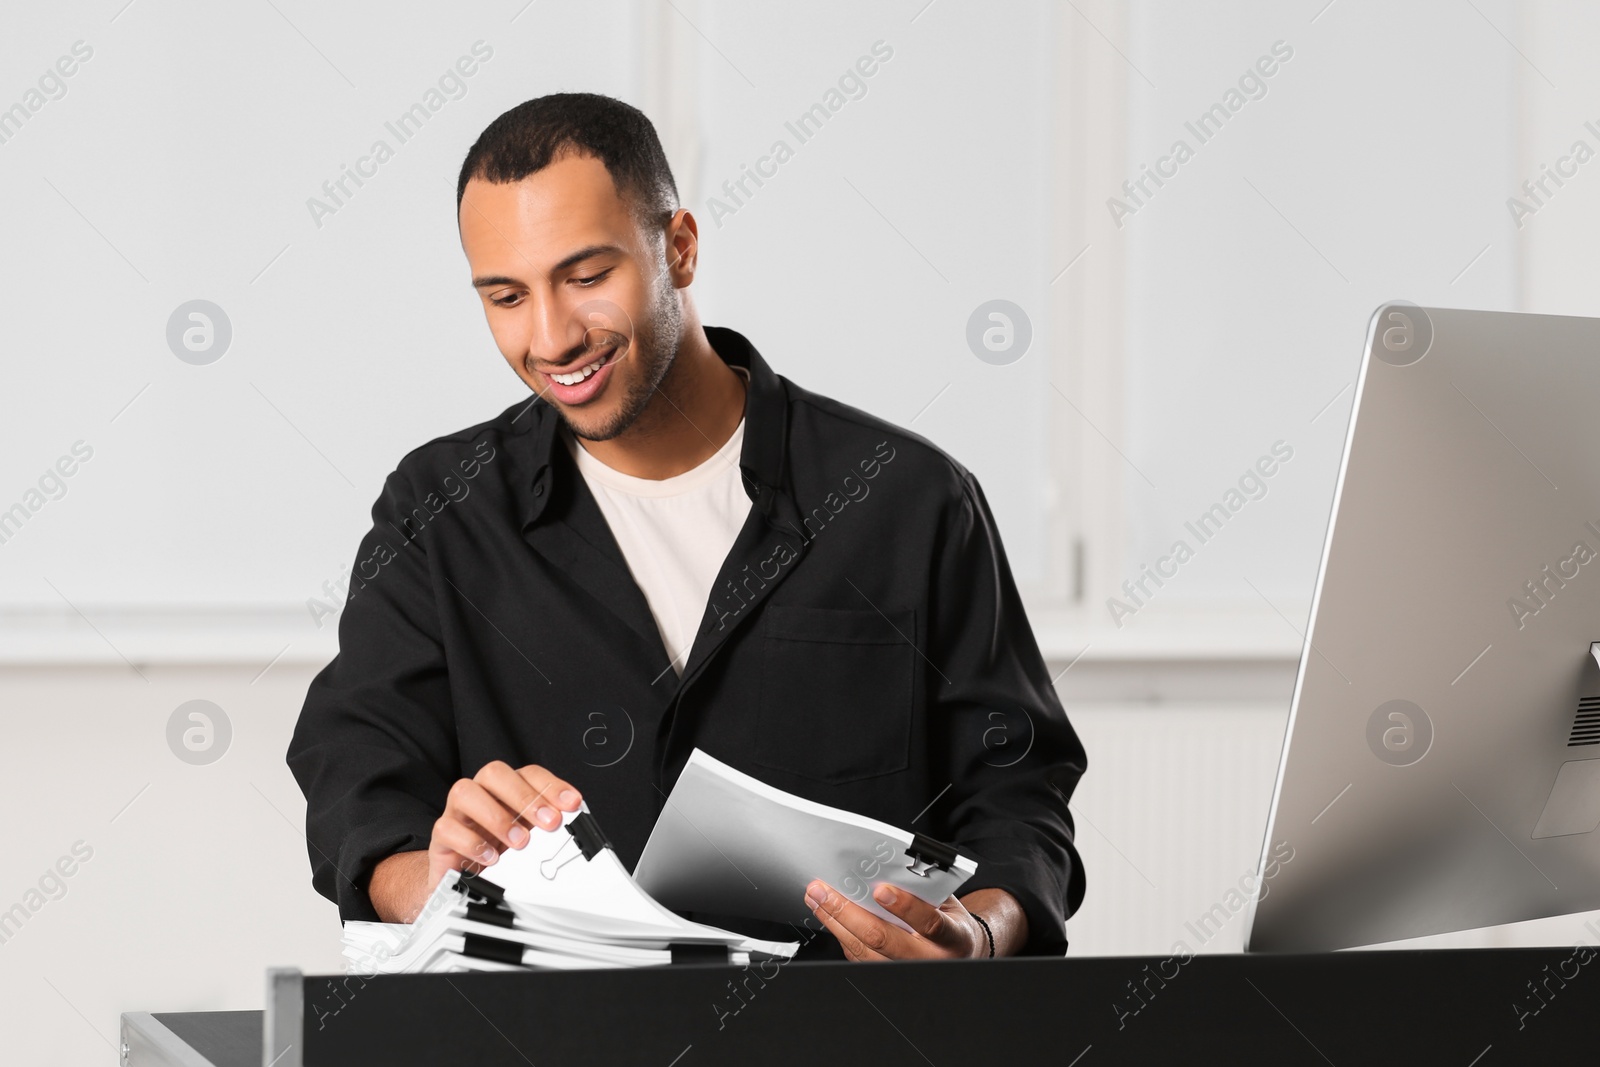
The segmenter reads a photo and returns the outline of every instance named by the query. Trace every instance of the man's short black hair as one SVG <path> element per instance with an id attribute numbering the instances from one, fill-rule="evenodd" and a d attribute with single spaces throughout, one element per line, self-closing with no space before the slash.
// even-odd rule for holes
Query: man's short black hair
<path id="1" fill-rule="evenodd" d="M 592 93 L 556 93 L 529 100 L 502 114 L 485 129 L 466 155 L 458 180 L 457 215 L 469 180 L 476 178 L 497 183 L 513 183 L 541 170 L 563 156 L 574 152 L 599 158 L 609 172 L 620 196 L 628 203 L 642 227 L 664 226 L 678 207 L 678 193 L 673 175 L 653 124 L 640 110 L 614 98 Z"/>

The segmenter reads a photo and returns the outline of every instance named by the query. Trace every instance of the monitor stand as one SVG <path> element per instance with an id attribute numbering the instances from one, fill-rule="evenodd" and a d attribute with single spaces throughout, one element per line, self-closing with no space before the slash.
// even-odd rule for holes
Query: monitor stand
<path id="1" fill-rule="evenodd" d="M 1596 750 L 1594 757 L 1567 761 L 1560 768 L 1544 808 L 1531 836 L 1535 839 L 1589 833 L 1600 827 L 1600 750 Z M 1569 740 L 1569 747 L 1600 745 L 1600 686 L 1595 675 L 1600 671 L 1600 642 L 1593 642 L 1589 649 L 1597 667 L 1585 670 L 1586 681 L 1579 702 Z"/>

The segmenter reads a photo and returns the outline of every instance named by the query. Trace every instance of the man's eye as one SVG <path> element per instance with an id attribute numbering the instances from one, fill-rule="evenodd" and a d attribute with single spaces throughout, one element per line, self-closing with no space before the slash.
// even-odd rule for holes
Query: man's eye
<path id="1" fill-rule="evenodd" d="M 572 280 L 586 287 L 591 286 L 606 278 L 611 271 L 607 270 L 594 275 L 581 277 L 575 276 Z"/>
<path id="2" fill-rule="evenodd" d="M 496 299 L 492 299 L 491 303 L 498 307 L 510 307 L 515 305 L 520 298 L 514 295 L 509 297 Z"/>

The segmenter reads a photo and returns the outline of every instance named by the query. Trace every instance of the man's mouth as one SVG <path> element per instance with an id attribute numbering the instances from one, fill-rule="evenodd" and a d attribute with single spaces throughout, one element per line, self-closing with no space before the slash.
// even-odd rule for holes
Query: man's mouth
<path id="1" fill-rule="evenodd" d="M 612 343 L 603 348 L 597 356 L 586 356 L 570 370 L 558 373 L 546 371 L 540 372 L 549 384 L 549 392 L 557 400 L 566 405 L 573 406 L 588 402 L 601 391 L 615 363 L 619 361 L 626 350 L 622 345 Z"/>
<path id="2" fill-rule="evenodd" d="M 576 371 L 565 374 L 554 374 L 548 375 L 554 382 L 566 386 L 572 386 L 578 384 L 600 369 L 606 361 L 606 356 L 604 355 Z"/>

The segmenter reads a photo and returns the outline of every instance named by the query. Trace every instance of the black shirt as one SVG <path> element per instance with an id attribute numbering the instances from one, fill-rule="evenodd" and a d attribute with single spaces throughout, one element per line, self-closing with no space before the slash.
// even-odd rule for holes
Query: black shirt
<path id="1" fill-rule="evenodd" d="M 377 919 L 364 888 L 377 861 L 399 851 L 426 849 L 450 785 L 494 760 L 543 766 L 577 786 L 631 870 L 672 785 L 694 747 L 779 788 L 949 842 L 978 861 L 978 873 L 960 892 L 996 887 L 1015 895 L 1029 918 L 1031 955 L 1065 951 L 1064 923 L 1085 893 L 1067 801 L 1086 765 L 1085 753 L 1053 690 L 980 487 L 969 472 L 925 439 L 799 387 L 773 372 L 745 337 L 727 328 L 704 328 L 720 358 L 749 372 L 741 471 L 753 507 L 720 571 L 681 678 L 672 669 L 651 612 L 587 486 L 558 437 L 559 416 L 542 398 L 517 404 L 490 421 L 420 446 L 387 479 L 356 557 L 335 658 L 312 680 L 287 758 L 307 798 L 307 835 L 315 889 L 338 903 L 342 919 Z M 794 939 L 794 930 L 695 915 L 760 936 Z"/>

